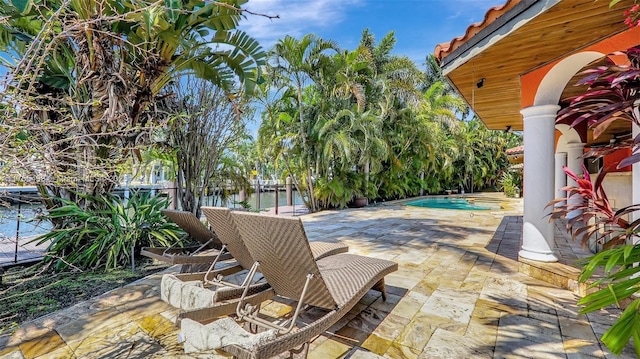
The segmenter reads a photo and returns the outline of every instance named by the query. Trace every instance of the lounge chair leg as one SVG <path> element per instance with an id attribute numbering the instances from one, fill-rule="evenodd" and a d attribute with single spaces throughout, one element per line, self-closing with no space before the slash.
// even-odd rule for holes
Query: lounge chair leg
<path id="1" fill-rule="evenodd" d="M 313 277 L 313 272 L 306 275 L 306 280 L 295 310 L 291 318 L 280 325 L 272 323 L 255 315 L 257 312 L 253 306 L 243 306 L 243 300 L 247 293 L 249 286 L 245 287 L 244 291 L 238 303 L 236 314 L 238 317 L 237 321 L 242 320 L 247 322 L 256 324 L 262 327 L 272 329 L 276 329 L 279 334 L 285 334 L 291 331 L 295 325 L 296 320 L 301 310 L 304 306 L 304 299 L 310 282 Z M 253 278 L 260 262 L 255 262 L 248 274 L 249 277 Z"/>
<path id="2" fill-rule="evenodd" d="M 289 350 L 289 359 L 292 359 L 294 356 L 294 354 L 298 354 L 303 353 L 301 357 L 302 358 L 307 358 L 308 354 L 309 346 L 309 342 L 303 343 L 301 347 L 297 349 L 293 349 Z"/>
<path id="3" fill-rule="evenodd" d="M 372 288 L 373 289 L 381 292 L 383 301 L 387 302 L 386 301 L 387 298 L 385 288 L 384 278 L 383 278 L 375 284 Z"/>

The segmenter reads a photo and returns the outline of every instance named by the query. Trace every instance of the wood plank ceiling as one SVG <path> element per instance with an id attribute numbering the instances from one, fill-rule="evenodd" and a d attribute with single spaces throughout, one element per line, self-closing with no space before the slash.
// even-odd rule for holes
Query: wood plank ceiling
<path id="1" fill-rule="evenodd" d="M 566 0 L 559 3 L 483 51 L 448 74 L 450 80 L 489 129 L 504 130 L 508 125 L 514 130 L 522 130 L 522 117 L 519 112 L 521 108 L 520 76 L 585 47 L 626 29 L 620 8 L 609 9 L 609 1 L 577 0 Z M 580 89 L 571 90 L 568 86 L 565 90 L 565 95 L 571 95 Z M 476 84 L 481 78 L 485 78 L 483 88 L 478 88 Z"/>

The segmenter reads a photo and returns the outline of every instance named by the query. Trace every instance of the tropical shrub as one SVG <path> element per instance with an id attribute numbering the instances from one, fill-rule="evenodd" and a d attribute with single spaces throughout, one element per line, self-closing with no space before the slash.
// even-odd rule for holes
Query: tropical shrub
<path id="1" fill-rule="evenodd" d="M 585 260 L 580 280 L 585 281 L 591 279 L 595 269 L 600 267 L 604 269 L 605 277 L 596 281 L 594 285 L 601 289 L 582 298 L 578 303 L 583 306 L 579 313 L 588 313 L 613 305 L 626 308 L 619 318 L 603 335 L 602 342 L 615 354 L 620 354 L 632 336 L 637 353 L 640 357 L 640 298 L 636 296 L 640 290 L 640 244 L 636 243 L 640 229 L 640 220 L 627 221 L 627 217 L 633 218 L 634 213 L 640 209 L 640 203 L 616 210 L 610 205 L 602 185 L 609 168 L 603 169 L 592 183 L 586 168 L 582 178 L 565 168 L 566 174 L 578 184 L 565 187 L 568 196 L 579 195 L 584 201 L 568 201 L 560 205 L 564 199 L 557 199 L 549 205 L 556 205 L 550 219 L 566 218 L 567 213 L 579 210 L 582 214 L 567 221 L 567 230 L 572 232 L 573 238 L 586 242 L 593 240 L 603 243 L 608 242 L 607 249 Z M 585 122 L 594 132 L 594 137 L 599 136 L 615 120 L 627 121 L 640 126 L 640 46 L 626 50 L 626 54 L 630 61 L 630 66 L 619 66 L 613 62 L 585 71 L 586 77 L 577 83 L 590 86 L 585 94 L 569 99 L 569 105 L 560 111 L 557 121 L 575 126 Z M 632 154 L 617 165 L 619 169 L 640 161 L 640 135 L 631 141 L 616 143 L 605 148 L 600 154 L 624 147 L 632 147 Z"/>
<path id="2" fill-rule="evenodd" d="M 505 171 L 500 179 L 500 185 L 506 197 L 518 197 L 521 191 L 521 173 L 517 172 Z"/>
<path id="3" fill-rule="evenodd" d="M 91 203 L 91 207 L 83 208 L 76 203 L 65 199 L 58 199 L 62 205 L 52 209 L 41 219 L 54 221 L 61 224 L 55 229 L 33 240 L 39 244 L 49 243 L 45 262 L 53 263 L 56 269 L 63 269 L 70 266 L 83 269 L 104 267 L 108 269 L 125 266 L 131 262 L 132 249 L 137 258 L 142 246 L 169 246 L 180 241 L 183 233 L 173 222 L 169 222 L 161 212 L 169 203 L 166 197 L 152 196 L 148 193 L 134 192 L 128 200 L 123 200 L 112 194 L 89 198 L 82 194 L 76 194 Z"/>
<path id="4" fill-rule="evenodd" d="M 584 306 L 579 310 L 581 314 L 593 312 L 614 305 L 626 308 L 618 320 L 606 331 L 601 339 L 614 354 L 620 354 L 632 336 L 636 347 L 636 353 L 640 356 L 640 300 L 634 295 L 640 291 L 640 267 L 636 265 L 640 260 L 640 244 L 624 244 L 640 232 L 640 220 L 630 224 L 623 217 L 640 209 L 640 205 L 633 205 L 616 211 L 612 208 L 602 187 L 603 174 L 599 175 L 595 184 L 591 182 L 589 172 L 583 167 L 584 177 L 581 178 L 565 167 L 565 173 L 579 185 L 566 187 L 568 197 L 578 194 L 585 201 L 579 202 L 567 201 L 552 212 L 551 219 L 563 218 L 569 213 L 577 210 L 582 211 L 580 215 L 567 220 L 567 229 L 572 232 L 572 238 L 581 240 L 585 246 L 591 239 L 607 248 L 582 262 L 583 268 L 579 281 L 585 282 L 591 279 L 595 270 L 601 266 L 605 272 L 605 277 L 594 282 L 592 286 L 600 289 L 580 299 L 577 304 Z M 559 202 L 565 200 L 561 198 L 553 202 Z"/>
<path id="5" fill-rule="evenodd" d="M 356 197 L 361 197 L 364 195 L 360 192 L 356 192 L 354 189 L 360 186 L 356 184 L 358 175 L 356 172 L 348 172 L 348 173 L 328 179 L 324 178 L 318 178 L 315 189 L 315 194 L 321 208 L 346 208 L 351 201 Z"/>

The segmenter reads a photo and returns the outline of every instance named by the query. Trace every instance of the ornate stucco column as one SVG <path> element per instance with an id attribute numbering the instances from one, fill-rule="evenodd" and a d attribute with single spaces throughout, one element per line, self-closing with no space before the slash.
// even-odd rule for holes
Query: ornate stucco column
<path id="1" fill-rule="evenodd" d="M 583 143 L 567 143 L 567 166 L 572 172 L 581 177 L 583 176 L 583 171 L 582 167 L 583 163 L 584 148 L 585 144 Z M 583 201 L 582 197 L 579 195 L 574 195 L 567 199 L 569 204 L 577 204 Z M 576 211 L 569 212 L 566 217 L 568 219 L 575 218 L 583 212 L 580 210 L 574 210 Z M 566 180 L 568 185 L 578 185 L 575 181 L 568 177 Z"/>
<path id="2" fill-rule="evenodd" d="M 566 192 L 562 188 L 567 185 L 567 177 L 562 167 L 567 165 L 567 152 L 559 152 L 555 154 L 555 198 L 559 198 L 566 197 Z M 560 202 L 556 205 L 563 205 L 565 202 Z"/>
<path id="3" fill-rule="evenodd" d="M 521 110 L 524 126 L 524 199 L 523 242 L 519 255 L 526 259 L 547 262 L 554 262 L 559 260 L 553 252 L 555 245 L 553 226 L 549 221 L 548 215 L 551 209 L 546 206 L 554 197 L 554 177 L 555 159 L 554 155 L 555 129 L 555 122 L 557 111 L 561 108 L 557 105 L 532 106 Z"/>

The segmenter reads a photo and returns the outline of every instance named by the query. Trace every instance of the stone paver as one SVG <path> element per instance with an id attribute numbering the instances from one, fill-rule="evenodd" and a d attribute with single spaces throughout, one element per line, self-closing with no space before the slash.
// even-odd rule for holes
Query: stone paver
<path id="1" fill-rule="evenodd" d="M 476 211 L 436 210 L 392 204 L 355 210 L 329 211 L 302 216 L 309 240 L 340 241 L 351 246 L 349 252 L 397 261 L 400 270 L 386 277 L 388 299 L 385 303 L 378 292 L 369 291 L 351 311 L 309 345 L 309 358 L 353 358 L 357 359 L 406 358 L 606 358 L 613 357 L 598 340 L 619 313 L 614 310 L 578 316 L 577 296 L 569 291 L 532 278 L 519 272 L 517 253 L 520 247 L 522 201 L 482 194 L 479 199 L 501 203 L 502 210 Z M 187 356 L 176 339 L 180 329 L 173 325 L 178 312 L 160 300 L 158 292 L 161 274 L 156 274 L 91 300 L 25 324 L 10 336 L 0 336 L 0 359 L 19 358 L 171 357 L 190 358 L 223 358 L 223 353 L 203 353 Z M 266 316 L 275 317 L 291 313 L 290 302 L 267 302 L 261 307 Z M 566 241 L 559 244 L 570 262 L 585 255 Z M 310 308 L 302 316 L 303 321 L 316 319 L 323 311 Z M 635 358 L 632 346 L 627 347 L 622 358 Z"/>

